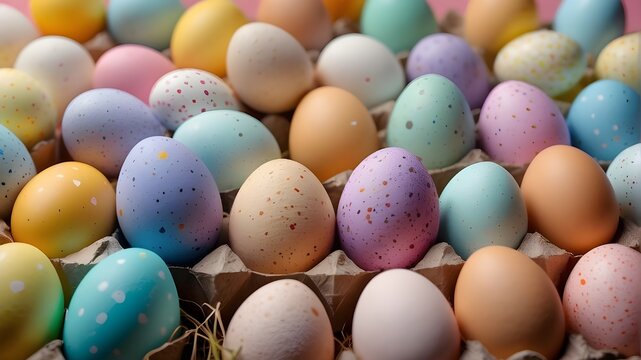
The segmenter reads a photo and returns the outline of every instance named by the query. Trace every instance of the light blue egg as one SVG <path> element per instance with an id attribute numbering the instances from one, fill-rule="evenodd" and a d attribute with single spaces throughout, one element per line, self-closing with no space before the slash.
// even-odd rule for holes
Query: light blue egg
<path id="1" fill-rule="evenodd" d="M 517 183 L 510 173 L 498 164 L 491 162 L 481 162 L 468 166 L 461 171 L 447 184 L 440 197 L 439 202 L 441 214 L 438 239 L 442 241 L 449 243 L 462 258 L 466 259 L 474 252 L 483 247 L 491 245 L 498 245 L 517 248 L 527 232 L 528 222 L 526 207 Z"/>
<path id="2" fill-rule="evenodd" d="M 437 24 L 431 9 L 425 0 L 367 0 L 364 5 L 361 16 L 360 24 L 362 33 L 373 37 L 380 41 L 390 48 L 395 53 L 409 51 L 419 40 L 428 35 L 437 32 Z"/>
<path id="3" fill-rule="evenodd" d="M 36 173 L 36 169 L 33 161 L 27 149 L 20 139 L 15 134 L 5 127 L 0 124 L 0 219 L 8 220 L 15 201 L 20 191 L 24 186 Z"/>
<path id="4" fill-rule="evenodd" d="M 601 80 L 591 84 L 579 93 L 572 105 L 567 117 L 567 121 L 570 132 L 572 145 L 576 146 L 598 160 L 605 161 L 611 161 L 622 151 L 632 145 L 638 143 L 641 139 L 641 102 L 639 94 L 627 85 L 614 80 Z"/>
<path id="5" fill-rule="evenodd" d="M 613 187 L 619 207 L 621 211 L 621 217 L 629 220 L 641 226 L 641 142 L 628 148 L 619 153 L 609 166 L 607 170 L 607 176 Z"/>
<path id="6" fill-rule="evenodd" d="M 281 154 L 278 144 L 271 132 L 258 120 L 247 114 L 232 110 L 215 110 L 202 113 L 191 118 L 180 126 L 174 134 L 174 138 L 187 146 L 205 163 L 212 174 L 220 191 L 226 191 L 239 188 L 246 179 L 254 170 L 267 161 L 280 158 Z"/>
<path id="7" fill-rule="evenodd" d="M 170 42 L 174 27 L 185 9 L 180 0 L 110 0 L 107 9 L 107 23 L 109 32 L 118 43 L 128 43 L 145 45 L 160 51 L 169 48 Z"/>
<path id="8" fill-rule="evenodd" d="M 453 82 L 445 77 L 435 74 L 428 74 L 417 78 L 407 85 L 398 98 L 391 113 L 387 129 L 387 145 L 404 148 L 419 156 L 426 167 L 431 170 L 446 167 L 456 163 L 475 147 L 475 133 L 474 122 L 470 108 L 463 95 Z"/>
<path id="9" fill-rule="evenodd" d="M 625 17 L 623 5 L 620 0 L 564 0 L 560 5 L 556 13 L 553 26 L 555 31 L 565 34 L 580 44 L 584 51 L 592 54 L 595 58 L 605 46 L 614 39 L 623 35 L 625 26 Z"/>
<path id="10" fill-rule="evenodd" d="M 142 359 L 146 353 L 158 347 L 167 341 L 180 323 L 180 311 L 177 291 L 171 273 L 161 258 L 151 251 L 138 248 L 130 248 L 114 253 L 101 261 L 87 273 L 78 286 L 73 295 L 66 314 L 63 331 L 64 351 L 67 359 Z"/>

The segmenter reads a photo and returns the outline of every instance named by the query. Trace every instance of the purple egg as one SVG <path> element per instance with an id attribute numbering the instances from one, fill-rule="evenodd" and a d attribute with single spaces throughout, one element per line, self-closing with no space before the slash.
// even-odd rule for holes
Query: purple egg
<path id="1" fill-rule="evenodd" d="M 437 191 L 432 178 L 417 156 L 402 148 L 390 147 L 375 152 L 362 161 L 352 173 L 345 187 L 339 202 L 337 217 L 338 229 L 342 248 L 355 263 L 364 270 L 373 270 L 410 267 L 416 264 L 425 254 L 437 237 L 439 222 L 439 207 Z"/>
<path id="2" fill-rule="evenodd" d="M 422 75 L 433 73 L 442 75 L 454 82 L 464 95 L 471 108 L 480 108 L 490 89 L 488 72 L 484 62 L 462 38 L 450 34 L 441 33 L 427 36 L 414 46 L 410 53 L 407 61 L 406 70 L 409 82 Z"/>

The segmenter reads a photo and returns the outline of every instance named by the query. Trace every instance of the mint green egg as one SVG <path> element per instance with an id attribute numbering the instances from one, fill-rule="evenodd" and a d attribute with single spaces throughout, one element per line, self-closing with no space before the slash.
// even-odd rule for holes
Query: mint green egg
<path id="1" fill-rule="evenodd" d="M 385 44 L 395 53 L 411 50 L 414 45 L 424 37 L 438 31 L 436 20 L 431 9 L 425 0 L 367 0 L 362 11 L 360 24 L 362 33 L 373 37 Z"/>
<path id="2" fill-rule="evenodd" d="M 407 85 L 398 98 L 391 113 L 387 129 L 387 145 L 404 148 L 410 151 L 421 158 L 424 165 L 430 170 L 444 168 L 457 162 L 475 147 L 475 127 L 473 118 L 470 108 L 463 95 L 454 83 L 445 77 L 435 74 L 429 74 L 417 78 Z"/>

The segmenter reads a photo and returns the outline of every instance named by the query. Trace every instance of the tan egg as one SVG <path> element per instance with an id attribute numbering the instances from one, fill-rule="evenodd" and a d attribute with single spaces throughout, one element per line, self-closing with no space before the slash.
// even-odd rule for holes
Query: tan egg
<path id="1" fill-rule="evenodd" d="M 310 169 L 320 180 L 324 181 L 337 174 L 346 170 L 352 170 L 366 157 L 379 149 L 376 126 L 366 107 L 353 95 L 347 91 L 336 87 L 322 87 L 314 90 L 305 96 L 298 106 L 293 116 L 289 136 L 289 149 L 291 159 L 301 163 Z"/>
<path id="2" fill-rule="evenodd" d="M 641 93 L 641 32 L 637 32 L 622 36 L 612 41 L 602 50 L 597 59 L 595 68 L 598 79 L 611 79 L 620 81 L 634 88 L 637 92 Z"/>
<path id="3" fill-rule="evenodd" d="M 611 241 L 618 226 L 619 210 L 613 189 L 605 173 L 596 161 L 586 153 L 574 147 L 565 145 L 557 145 L 546 148 L 537 155 L 526 170 L 521 186 L 521 190 L 526 204 L 530 230 L 539 232 L 556 245 L 575 254 L 583 254 L 596 247 Z"/>
<path id="4" fill-rule="evenodd" d="M 304 95 L 313 87 L 313 66 L 304 49 L 295 38 L 285 31 L 273 25 L 259 22 L 253 22 L 240 27 L 231 38 L 227 52 L 227 71 L 229 81 L 242 101 L 254 109 L 267 113 L 278 113 L 293 109 Z"/>
<path id="5" fill-rule="evenodd" d="M 470 256 L 464 265 L 456 283 L 454 298 L 454 311 L 463 337 L 468 340 L 478 340 L 497 358 L 507 358 L 517 352 L 524 350 L 533 350 L 550 359 L 555 358 L 562 346 L 565 332 L 565 323 L 561 300 L 553 283 L 539 266 L 525 255 L 511 248 L 499 246 L 489 246 L 478 250 Z"/>
<path id="6" fill-rule="evenodd" d="M 276 159 L 263 164 L 254 171 L 242 185 L 235 199 L 230 214 L 229 231 L 231 248 L 242 260 L 247 267 L 258 272 L 281 274 L 307 271 L 317 264 L 329 254 L 333 243 L 335 223 L 335 214 L 329 196 L 320 182 L 308 168 L 294 161 L 286 159 Z"/>
<path id="7" fill-rule="evenodd" d="M 275 25 L 290 33 L 305 49 L 322 49 L 327 42 L 332 38 L 332 23 L 329 15 L 321 0 L 262 0 L 258 6 L 257 20 L 263 22 Z"/>

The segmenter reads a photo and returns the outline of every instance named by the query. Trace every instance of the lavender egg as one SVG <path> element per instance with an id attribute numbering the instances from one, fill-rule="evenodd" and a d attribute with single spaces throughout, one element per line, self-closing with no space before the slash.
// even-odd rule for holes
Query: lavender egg
<path id="1" fill-rule="evenodd" d="M 436 188 L 430 175 L 417 156 L 402 148 L 390 147 L 375 152 L 362 161 L 353 172 L 344 188 L 338 207 L 337 220 L 341 246 L 348 256 L 360 267 L 366 271 L 395 268 L 405 268 L 415 265 L 425 254 L 436 238 L 439 225 L 439 206 Z"/>

